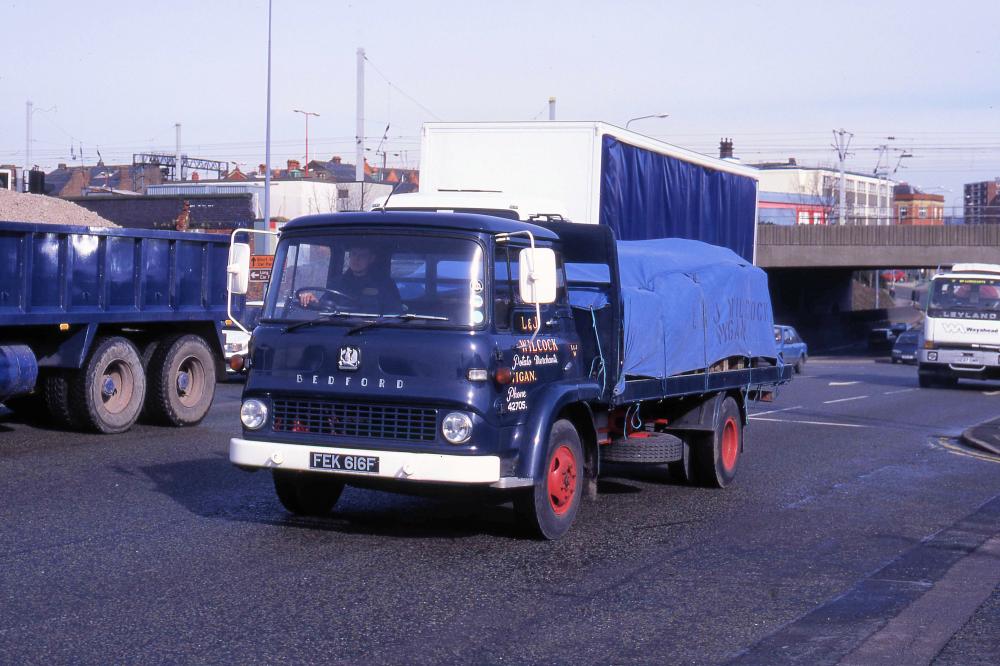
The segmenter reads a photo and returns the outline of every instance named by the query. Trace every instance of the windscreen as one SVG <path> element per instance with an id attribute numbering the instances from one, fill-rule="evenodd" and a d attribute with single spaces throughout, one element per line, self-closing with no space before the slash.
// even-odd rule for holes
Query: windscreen
<path id="1" fill-rule="evenodd" d="M 330 315 L 351 319 L 402 315 L 427 325 L 468 328 L 478 326 L 485 320 L 483 248 L 474 240 L 440 236 L 428 237 L 340 233 L 286 238 L 280 243 L 276 253 L 273 277 L 265 305 L 264 318 L 268 320 L 304 321 Z"/>
<path id="2" fill-rule="evenodd" d="M 931 317 L 950 318 L 983 319 L 1000 320 L 1000 281 L 983 278 L 934 278 L 927 314 Z"/>

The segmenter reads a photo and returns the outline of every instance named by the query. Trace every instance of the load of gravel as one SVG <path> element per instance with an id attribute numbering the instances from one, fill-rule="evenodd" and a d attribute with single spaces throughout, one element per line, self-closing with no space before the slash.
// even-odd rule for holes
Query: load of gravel
<path id="1" fill-rule="evenodd" d="M 49 196 L 14 192 L 0 188 L 0 221 L 28 222 L 93 227 L 118 227 L 114 223 L 72 202 Z"/>

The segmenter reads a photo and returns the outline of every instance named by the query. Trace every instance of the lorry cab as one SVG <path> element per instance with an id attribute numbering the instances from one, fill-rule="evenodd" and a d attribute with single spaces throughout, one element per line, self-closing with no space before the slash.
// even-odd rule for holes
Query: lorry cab
<path id="1" fill-rule="evenodd" d="M 310 216 L 286 224 L 277 247 L 273 273 L 258 326 L 253 330 L 243 408 L 244 436 L 232 442 L 231 459 L 239 465 L 296 471 L 333 470 L 356 474 L 355 481 L 469 483 L 505 488 L 531 485 L 540 461 L 522 454 L 522 441 L 538 435 L 526 428 L 538 411 L 552 411 L 553 402 L 577 393 L 581 382 L 593 384 L 575 354 L 579 344 L 568 299 L 558 236 L 543 227 L 482 215 L 388 212 Z M 521 286 L 525 255 L 532 247 L 553 257 L 554 294 L 544 303 L 525 303 Z"/>

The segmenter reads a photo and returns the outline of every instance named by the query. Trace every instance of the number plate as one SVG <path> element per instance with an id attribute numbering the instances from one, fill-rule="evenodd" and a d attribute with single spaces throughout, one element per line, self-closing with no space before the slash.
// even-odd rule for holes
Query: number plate
<path id="1" fill-rule="evenodd" d="M 375 456 L 365 456 L 334 453 L 310 452 L 309 465 L 311 469 L 363 473 L 379 473 L 379 458 Z"/>

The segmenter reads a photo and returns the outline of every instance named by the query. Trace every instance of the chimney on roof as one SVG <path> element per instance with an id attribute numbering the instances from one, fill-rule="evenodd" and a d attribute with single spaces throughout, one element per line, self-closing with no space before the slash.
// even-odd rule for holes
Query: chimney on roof
<path id="1" fill-rule="evenodd" d="M 788 164 L 793 166 L 797 164 L 796 159 L 797 158 L 791 157 L 789 158 L 788 159 Z"/>
<path id="2" fill-rule="evenodd" d="M 331 162 L 338 165 L 341 164 L 342 160 L 343 159 L 339 156 L 334 156 L 331 158 Z"/>
<path id="3" fill-rule="evenodd" d="M 720 140 L 719 155 L 720 159 L 733 159 L 733 143 L 731 138 L 724 138 Z"/>
<path id="4" fill-rule="evenodd" d="M 67 164 L 65 163 L 59 163 L 58 166 L 58 170 L 66 170 L 67 168 Z"/>

